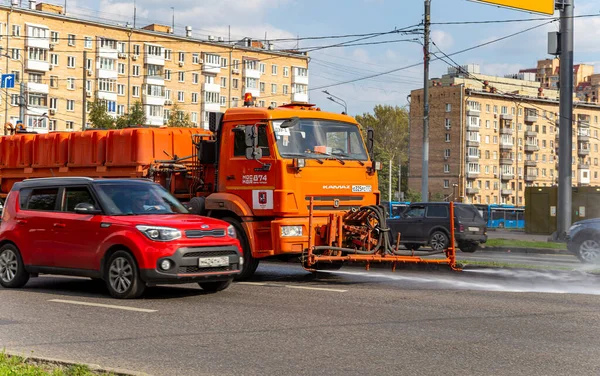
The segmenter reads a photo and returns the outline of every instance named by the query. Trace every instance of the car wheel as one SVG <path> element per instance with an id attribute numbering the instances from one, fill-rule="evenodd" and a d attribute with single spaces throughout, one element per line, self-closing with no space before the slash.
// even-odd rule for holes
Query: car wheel
<path id="1" fill-rule="evenodd" d="M 233 279 L 229 279 L 225 281 L 211 282 L 199 282 L 198 285 L 204 290 L 210 293 L 214 293 L 225 290 L 226 289 L 231 285 Z"/>
<path id="2" fill-rule="evenodd" d="M 28 282 L 30 275 L 25 269 L 19 250 L 13 244 L 8 244 L 0 248 L 0 285 L 6 288 L 18 288 L 23 286 Z"/>
<path id="3" fill-rule="evenodd" d="M 595 239 L 586 239 L 579 243 L 577 251 L 577 256 L 582 262 L 587 263 L 592 263 L 596 264 L 600 263 L 600 242 Z"/>
<path id="4" fill-rule="evenodd" d="M 253 257 L 252 254 L 247 236 L 240 222 L 233 218 L 227 217 L 222 219 L 233 226 L 234 226 L 243 251 L 244 263 L 242 267 L 241 273 L 235 277 L 235 280 L 245 280 L 249 278 L 253 275 L 257 268 L 259 263 L 259 260 Z"/>
<path id="5" fill-rule="evenodd" d="M 119 299 L 133 299 L 142 295 L 146 287 L 145 283 L 141 280 L 137 264 L 132 256 L 128 252 L 122 251 L 117 251 L 109 258 L 106 269 L 106 274 L 105 279 L 107 288 L 112 296 Z"/>
<path id="6" fill-rule="evenodd" d="M 443 251 L 447 249 L 449 243 L 449 239 L 448 237 L 444 232 L 440 231 L 436 231 L 431 234 L 429 241 L 429 244 L 431 248 L 435 251 Z"/>
<path id="7" fill-rule="evenodd" d="M 479 243 L 461 243 L 463 244 L 459 244 L 459 249 L 460 247 L 461 252 L 469 253 L 473 253 L 477 251 L 479 245 L 477 244 Z"/>

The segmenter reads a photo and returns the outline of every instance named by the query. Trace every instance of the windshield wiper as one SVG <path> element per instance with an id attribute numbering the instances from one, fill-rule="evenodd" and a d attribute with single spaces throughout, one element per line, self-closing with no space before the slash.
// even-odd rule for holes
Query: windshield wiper
<path id="1" fill-rule="evenodd" d="M 324 155 L 331 158 L 332 159 L 334 159 L 341 163 L 343 165 L 345 165 L 345 163 L 342 159 L 335 155 L 322 152 L 314 151 L 306 151 L 313 154 Z"/>
<path id="2" fill-rule="evenodd" d="M 363 166 L 365 165 L 363 161 L 356 159 L 352 159 L 352 158 L 349 154 L 345 153 L 332 153 L 332 155 L 339 156 L 344 158 L 347 160 L 351 160 L 359 162 L 360 165 Z"/>
<path id="3" fill-rule="evenodd" d="M 299 153 L 286 153 L 282 155 L 285 157 L 294 157 L 307 158 L 309 157 L 305 154 Z M 324 163 L 322 159 L 318 158 L 309 158 L 315 160 L 321 164 L 323 164 Z"/>

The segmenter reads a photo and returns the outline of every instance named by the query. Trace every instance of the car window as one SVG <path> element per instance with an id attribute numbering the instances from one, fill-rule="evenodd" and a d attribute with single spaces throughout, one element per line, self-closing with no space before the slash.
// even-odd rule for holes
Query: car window
<path id="1" fill-rule="evenodd" d="M 94 205 L 95 208 L 98 209 L 98 205 L 96 203 L 87 187 L 69 187 L 65 189 L 63 211 L 70 212 L 74 212 L 77 205 L 81 203 L 88 203 Z"/>
<path id="2" fill-rule="evenodd" d="M 234 131 L 234 157 L 246 156 L 246 141 L 244 130 Z M 270 156 L 270 152 L 266 130 L 266 125 L 258 125 L 258 147 L 262 149 L 262 156 Z"/>
<path id="3" fill-rule="evenodd" d="M 56 210 L 56 204 L 58 193 L 58 188 L 44 188 L 40 189 L 33 189 L 27 202 L 26 209 L 29 210 L 52 211 Z"/>
<path id="4" fill-rule="evenodd" d="M 459 219 L 467 221 L 471 221 L 478 220 L 483 221 L 483 218 L 480 213 L 474 206 L 470 205 L 457 205 L 455 208 L 456 215 Z"/>
<path id="5" fill-rule="evenodd" d="M 27 188 L 25 189 L 21 189 L 19 193 L 19 205 L 20 209 L 26 209 L 27 207 L 27 203 L 30 197 L 32 190 L 32 188 Z"/>
<path id="6" fill-rule="evenodd" d="M 422 218 L 424 217 L 425 209 L 424 207 L 411 207 L 404 213 L 404 217 L 407 218 Z"/>
<path id="7" fill-rule="evenodd" d="M 427 207 L 427 212 L 426 216 L 429 218 L 448 218 L 449 214 L 448 213 L 448 206 L 442 205 L 432 205 Z"/>
<path id="8" fill-rule="evenodd" d="M 157 184 L 135 183 L 124 184 L 112 183 L 99 184 L 95 186 L 95 190 L 107 213 L 111 215 L 130 215 L 153 214 L 185 214 L 187 211 L 178 200 L 162 187 Z"/>

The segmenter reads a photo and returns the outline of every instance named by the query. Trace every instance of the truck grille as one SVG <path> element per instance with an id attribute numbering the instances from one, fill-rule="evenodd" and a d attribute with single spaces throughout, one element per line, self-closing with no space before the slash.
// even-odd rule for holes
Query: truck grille
<path id="1" fill-rule="evenodd" d="M 190 252 L 183 254 L 184 259 L 185 258 L 192 257 L 208 257 L 229 256 L 236 256 L 237 252 L 233 250 L 217 250 L 215 251 L 198 251 Z"/>
<path id="2" fill-rule="evenodd" d="M 358 208 L 361 206 L 354 203 L 358 202 L 363 201 L 364 196 L 352 196 L 330 195 L 325 196 L 313 196 L 313 209 L 316 211 L 348 211 L 354 208 Z M 307 209 L 310 210 L 310 196 L 306 196 L 305 199 L 308 202 Z"/>
<path id="3" fill-rule="evenodd" d="M 189 230 L 185 231 L 185 234 L 187 238 L 193 238 L 214 237 L 224 237 L 225 235 L 225 230 L 221 229 L 214 229 L 212 230 Z"/>
<path id="4" fill-rule="evenodd" d="M 202 273 L 219 272 L 223 272 L 237 270 L 229 266 L 220 267 L 204 268 L 200 268 L 197 266 L 183 266 L 178 268 L 178 274 L 191 274 Z"/>

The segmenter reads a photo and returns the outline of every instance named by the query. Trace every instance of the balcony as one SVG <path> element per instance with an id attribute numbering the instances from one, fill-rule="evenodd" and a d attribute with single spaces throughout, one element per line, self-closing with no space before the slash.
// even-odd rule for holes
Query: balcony
<path id="1" fill-rule="evenodd" d="M 220 85 L 218 84 L 204 83 L 202 87 L 202 90 L 206 92 L 209 92 L 220 93 L 221 89 Z"/>
<path id="2" fill-rule="evenodd" d="M 501 180 L 506 181 L 514 179 L 514 174 L 510 173 L 502 173 L 501 176 Z"/>
<path id="3" fill-rule="evenodd" d="M 261 77 L 261 73 L 258 69 L 254 69 L 244 68 L 244 77 L 249 78 L 260 79 Z"/>
<path id="4" fill-rule="evenodd" d="M 503 165 L 512 165 L 514 163 L 514 159 L 512 158 L 500 158 L 500 164 Z"/>
<path id="5" fill-rule="evenodd" d="M 514 119 L 514 115 L 505 113 L 506 114 L 500 114 L 500 119 L 503 120 L 507 120 L 512 121 Z"/>
<path id="6" fill-rule="evenodd" d="M 479 193 L 479 188 L 470 187 L 472 188 L 467 187 L 466 190 L 466 194 L 469 195 L 475 195 Z"/>
<path id="7" fill-rule="evenodd" d="M 102 58 L 114 59 L 118 59 L 118 51 L 116 48 L 116 44 L 114 48 L 109 46 L 100 46 L 100 44 L 98 44 L 97 51 L 98 52 L 97 57 Z"/>
<path id="8" fill-rule="evenodd" d="M 525 167 L 536 167 L 537 165 L 537 161 L 533 160 L 525 160 L 524 163 Z"/>
<path id="9" fill-rule="evenodd" d="M 468 107 L 470 108 L 467 108 L 467 116 L 480 117 L 480 113 L 481 113 L 480 109 L 476 109 L 472 108 Z"/>
<path id="10" fill-rule="evenodd" d="M 479 172 L 472 172 L 470 171 L 466 173 L 467 180 L 468 179 L 474 179 L 478 178 L 479 174 Z"/>
<path id="11" fill-rule="evenodd" d="M 27 59 L 25 65 L 25 69 L 27 70 L 31 70 L 36 71 L 45 72 L 49 71 L 49 66 L 50 68 L 49 62 L 45 61 L 41 61 L 37 60 Z"/>
<path id="12" fill-rule="evenodd" d="M 48 94 L 49 92 L 49 88 L 47 84 L 38 83 L 32 82 L 27 82 L 27 92 L 36 93 Z"/>
<path id="13" fill-rule="evenodd" d="M 470 162 L 478 162 L 480 158 L 478 155 L 467 155 L 467 161 Z"/>
<path id="14" fill-rule="evenodd" d="M 104 69 L 98 68 L 97 71 L 97 78 L 102 79 L 111 79 L 115 80 L 118 79 L 118 74 L 117 70 Z"/>
<path id="15" fill-rule="evenodd" d="M 164 125 L 165 121 L 163 117 L 164 116 L 151 116 L 147 114 L 146 115 L 146 121 L 147 125 L 154 126 L 160 126 Z"/>
<path id="16" fill-rule="evenodd" d="M 578 169 L 583 170 L 588 170 L 590 167 L 589 163 L 578 163 Z"/>
<path id="17" fill-rule="evenodd" d="M 206 62 L 206 58 L 205 57 L 205 61 L 202 66 L 202 72 L 204 73 L 219 74 L 221 69 L 220 63 Z"/>
<path id="18" fill-rule="evenodd" d="M 148 74 L 144 77 L 144 83 L 148 85 L 164 86 L 165 84 L 164 76 L 152 76 Z"/>
<path id="19" fill-rule="evenodd" d="M 538 132 L 536 130 L 532 129 L 526 129 L 524 133 L 525 137 L 536 137 L 538 136 Z"/>
<path id="20" fill-rule="evenodd" d="M 308 102 L 308 94 L 304 93 L 293 93 L 292 96 L 292 102 Z"/>
<path id="21" fill-rule="evenodd" d="M 166 100 L 164 96 L 157 96 L 151 95 L 144 93 L 143 96 L 143 104 L 147 105 L 151 105 L 164 106 L 165 104 L 165 100 Z"/>
<path id="22" fill-rule="evenodd" d="M 503 188 L 502 190 L 501 188 L 501 195 L 506 196 L 512 195 L 513 194 L 513 190 L 511 189 L 507 189 Z"/>
<path id="23" fill-rule="evenodd" d="M 96 96 L 98 99 L 116 102 L 118 98 L 117 95 L 117 93 L 112 92 L 102 91 L 98 90 L 97 92 L 96 90 Z"/>
<path id="24" fill-rule="evenodd" d="M 144 58 L 144 64 L 149 65 L 165 66 L 165 61 L 164 56 L 153 55 L 151 54 L 145 53 Z"/>
<path id="25" fill-rule="evenodd" d="M 478 140 L 467 140 L 466 143 L 467 147 L 479 147 L 480 145 L 480 141 Z"/>
<path id="26" fill-rule="evenodd" d="M 38 37 L 28 36 L 25 41 L 26 45 L 26 47 L 37 48 L 46 49 L 44 50 L 49 50 L 50 46 L 50 41 L 49 37 L 41 38 L 43 37 Z M 46 33 L 49 34 L 49 30 L 46 30 Z"/>
<path id="27" fill-rule="evenodd" d="M 203 111 L 208 112 L 219 112 L 221 111 L 219 103 L 204 103 L 202 107 Z"/>
<path id="28" fill-rule="evenodd" d="M 479 132 L 480 130 L 480 126 L 478 125 L 467 124 L 466 129 L 468 131 L 475 132 Z"/>
<path id="29" fill-rule="evenodd" d="M 578 120 L 578 127 L 581 128 L 588 128 L 590 127 L 590 123 L 589 120 Z"/>
<path id="30" fill-rule="evenodd" d="M 500 134 L 503 135 L 513 135 L 514 131 L 512 128 L 501 127 L 499 131 Z"/>
<path id="31" fill-rule="evenodd" d="M 253 98 L 257 98 L 260 97 L 260 92 L 259 88 L 249 88 L 244 86 L 243 91 L 244 94 L 249 93 L 251 94 Z"/>
<path id="32" fill-rule="evenodd" d="M 524 179 L 526 180 L 524 181 L 531 183 L 531 182 L 535 182 L 535 181 L 537 178 L 538 177 L 534 175 L 527 174 Z"/>
<path id="33" fill-rule="evenodd" d="M 293 69 L 292 80 L 292 84 L 296 84 L 307 85 L 309 84 L 309 79 L 308 75 L 300 75 L 295 72 L 297 70 Z"/>
<path id="34" fill-rule="evenodd" d="M 525 152 L 535 152 L 539 151 L 539 146 L 537 145 L 530 144 L 526 144 L 524 147 Z"/>
<path id="35" fill-rule="evenodd" d="M 580 132 L 582 131 L 578 132 L 578 141 L 585 142 L 589 142 L 590 140 L 590 136 L 589 132 Z"/>
<path id="36" fill-rule="evenodd" d="M 511 150 L 514 146 L 512 142 L 513 141 L 509 142 L 505 140 L 500 140 L 500 149 Z"/>
<path id="37" fill-rule="evenodd" d="M 578 155 L 582 156 L 586 156 L 590 155 L 590 148 L 580 148 L 582 147 L 578 148 Z"/>
<path id="38" fill-rule="evenodd" d="M 538 121 L 538 116 L 536 112 L 534 113 L 526 113 L 524 119 L 525 122 L 528 123 L 533 123 Z"/>

